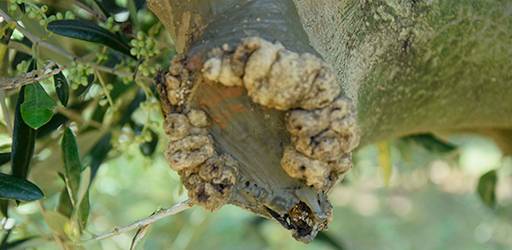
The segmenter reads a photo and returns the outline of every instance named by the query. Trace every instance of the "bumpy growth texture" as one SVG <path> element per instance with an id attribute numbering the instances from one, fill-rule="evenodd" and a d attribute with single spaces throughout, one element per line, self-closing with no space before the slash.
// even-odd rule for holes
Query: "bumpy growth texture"
<path id="1" fill-rule="evenodd" d="M 309 53 L 300 54 L 287 50 L 279 43 L 271 43 L 260 38 L 247 38 L 233 51 L 226 46 L 222 49 L 213 50 L 210 57 L 203 66 L 203 76 L 210 81 L 219 83 L 225 86 L 245 86 L 248 94 L 255 103 L 271 108 L 287 111 L 287 128 L 292 138 L 292 145 L 285 149 L 281 164 L 283 168 L 289 176 L 302 180 L 306 185 L 311 186 L 320 191 L 328 191 L 343 173 L 350 169 L 351 165 L 350 153 L 357 145 L 359 141 L 354 110 L 350 100 L 340 95 L 341 88 L 331 67 L 319 58 Z"/>
<path id="2" fill-rule="evenodd" d="M 165 119 L 166 132 L 170 140 L 166 155 L 171 167 L 179 173 L 192 201 L 211 210 L 233 201 L 234 195 L 243 196 L 245 200 L 256 200 L 263 208 L 257 212 L 274 218 L 285 227 L 293 231 L 296 238 L 303 241 L 311 241 L 319 231 L 326 228 L 332 213 L 326 194 L 341 176 L 351 168 L 351 152 L 357 145 L 359 140 L 354 109 L 349 99 L 343 96 L 340 86 L 331 67 L 318 57 L 307 53 L 301 54 L 288 50 L 279 43 L 272 43 L 257 37 L 244 39 L 235 49 L 225 45 L 209 52 L 206 60 L 182 57 L 175 58 L 169 70 L 158 85 Z M 197 109 L 191 109 L 187 103 L 199 84 L 220 84 L 226 87 L 244 87 L 251 101 L 266 108 L 285 112 L 285 125 L 290 137 L 290 144 L 284 146 L 280 166 L 295 184 L 276 191 L 273 187 L 255 186 L 249 180 L 255 180 L 262 185 L 267 182 L 258 179 L 265 175 L 253 174 L 264 171 L 273 171 L 274 166 L 259 166 L 266 169 L 243 165 L 221 148 L 216 148 L 214 138 L 207 132 L 211 127 L 207 113 Z M 284 211 L 273 210 L 283 204 L 292 204 Z M 252 188 L 260 190 L 257 194 L 248 191 Z M 250 206 L 240 203 L 234 203 L 245 207 Z"/>

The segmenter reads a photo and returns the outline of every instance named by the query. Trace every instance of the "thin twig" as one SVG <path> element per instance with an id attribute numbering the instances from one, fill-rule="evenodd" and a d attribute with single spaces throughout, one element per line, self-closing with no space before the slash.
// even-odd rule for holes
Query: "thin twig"
<path id="1" fill-rule="evenodd" d="M 42 68 L 42 69 L 30 71 L 30 72 L 11 78 L 0 78 L 0 90 L 5 90 L 12 89 L 43 80 L 53 76 L 59 73 L 63 70 L 63 67 L 57 67 L 57 64 L 53 62 L 49 62 L 49 63 Z"/>
<path id="2" fill-rule="evenodd" d="M 169 216 L 174 215 L 183 211 L 191 207 L 191 202 L 187 199 L 187 200 L 180 202 L 169 208 L 160 210 L 148 217 L 141 219 L 123 227 L 116 227 L 110 232 L 95 236 L 89 239 L 83 242 L 97 241 L 112 237 L 133 230 L 152 224 L 160 220 Z"/>
<path id="3" fill-rule="evenodd" d="M 114 105 L 114 103 L 111 97 L 108 89 L 104 79 L 103 80 L 103 76 L 97 71 L 96 70 L 96 74 L 100 83 L 101 86 L 111 108 L 115 108 Z"/>
<path id="4" fill-rule="evenodd" d="M 78 123 L 78 124 L 86 126 L 89 125 L 97 129 L 102 130 L 104 129 L 104 126 L 100 123 L 96 121 L 92 120 L 87 120 L 83 119 L 81 115 L 70 110 L 62 106 L 56 106 L 55 109 L 56 111 L 71 120 Z"/>

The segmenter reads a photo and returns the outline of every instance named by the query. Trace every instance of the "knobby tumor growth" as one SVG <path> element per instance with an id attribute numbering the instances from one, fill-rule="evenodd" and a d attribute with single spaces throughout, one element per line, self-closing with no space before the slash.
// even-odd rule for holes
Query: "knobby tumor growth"
<path id="1" fill-rule="evenodd" d="M 159 87 L 166 124 L 166 131 L 171 141 L 166 154 L 172 168 L 178 171 L 192 201 L 212 211 L 226 203 L 236 204 L 264 216 L 276 219 L 300 240 L 309 241 L 320 231 L 326 228 L 331 215 L 331 208 L 326 195 L 339 178 L 351 168 L 351 151 L 357 146 L 359 139 L 354 110 L 350 100 L 342 95 L 340 86 L 330 66 L 314 55 L 306 53 L 302 54 L 290 51 L 278 42 L 272 43 L 257 37 L 246 38 L 233 49 L 228 45 L 213 49 L 202 59 L 196 55 L 179 56 L 174 60 L 171 67 L 159 83 Z M 263 149 L 264 154 L 278 159 L 272 164 L 261 164 L 255 158 L 258 150 L 266 147 L 266 142 L 279 140 L 279 147 L 272 150 Z M 271 134 L 255 139 L 258 133 L 276 129 L 276 125 L 286 140 L 271 138 Z M 245 113 L 260 112 L 263 120 L 256 123 Z M 217 95 L 203 93 L 221 88 Z M 280 114 L 278 123 L 271 122 L 275 114 Z M 235 141 L 245 137 L 243 145 Z"/>

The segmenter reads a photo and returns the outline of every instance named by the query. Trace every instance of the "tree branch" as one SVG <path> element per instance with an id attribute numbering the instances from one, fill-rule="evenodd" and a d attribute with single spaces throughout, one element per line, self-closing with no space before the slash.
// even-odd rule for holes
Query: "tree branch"
<path id="1" fill-rule="evenodd" d="M 38 70 L 34 70 L 22 75 L 11 78 L 0 78 L 0 90 L 5 90 L 12 89 L 43 80 L 59 73 L 65 68 L 59 66 L 54 62 L 50 62 L 42 68 Z"/>
<path id="2" fill-rule="evenodd" d="M 75 56 L 59 47 L 49 43 L 34 35 L 25 29 L 17 22 L 10 16 L 1 9 L 0 10 L 0 16 L 4 18 L 6 22 L 15 22 L 16 26 L 16 29 L 19 31 L 30 40 L 35 44 L 42 46 L 42 47 L 55 52 L 65 57 L 70 60 L 75 60 L 76 58 Z"/>
<path id="3" fill-rule="evenodd" d="M 90 239 L 84 241 L 84 242 L 97 241 L 112 237 L 133 230 L 152 224 L 166 217 L 177 214 L 191 207 L 191 202 L 187 199 L 187 200 L 180 202 L 169 208 L 160 210 L 148 217 L 141 219 L 123 227 L 116 227 L 110 232 L 95 236 Z"/>

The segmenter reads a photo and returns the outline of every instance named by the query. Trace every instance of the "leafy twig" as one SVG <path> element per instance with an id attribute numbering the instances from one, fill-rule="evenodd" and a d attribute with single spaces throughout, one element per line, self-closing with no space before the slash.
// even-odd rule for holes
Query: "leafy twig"
<path id="1" fill-rule="evenodd" d="M 129 231 L 141 228 L 154 223 L 160 220 L 169 216 L 174 215 L 183 211 L 191 207 L 191 204 L 189 200 L 184 201 L 180 202 L 169 208 L 160 210 L 148 217 L 141 219 L 123 227 L 116 227 L 110 232 L 95 236 L 90 239 L 84 241 L 84 242 L 97 241 L 112 237 Z"/>
<path id="2" fill-rule="evenodd" d="M 16 25 L 16 29 L 35 44 L 36 44 L 47 49 L 55 52 L 65 57 L 70 60 L 75 60 L 75 56 L 59 47 L 49 43 L 34 35 L 25 29 L 17 22 L 11 17 L 1 9 L 0 10 L 0 16 L 4 18 L 6 22 L 14 22 Z"/>
<path id="3" fill-rule="evenodd" d="M 29 32 L 16 22 L 14 20 L 14 19 L 2 10 L 0 8 L 0 16 L 4 18 L 5 21 L 10 22 L 15 22 L 16 24 L 16 29 L 22 33 L 26 37 L 36 45 L 52 51 L 66 58 L 71 61 L 85 63 L 92 67 L 93 69 L 104 72 L 119 76 L 120 77 L 134 77 L 134 74 L 131 72 L 124 72 L 97 64 L 91 62 L 87 62 L 81 58 L 74 55 L 61 48 L 49 43 Z M 147 81 L 152 81 L 152 79 L 147 77 L 138 77 L 142 80 Z"/>
<path id="4" fill-rule="evenodd" d="M 43 80 L 59 73 L 63 70 L 63 67 L 55 67 L 58 65 L 54 62 L 50 62 L 42 68 L 38 70 L 34 70 L 22 75 L 17 76 L 12 78 L 8 78 L 0 79 L 0 90 L 14 89 L 15 88 Z"/>

